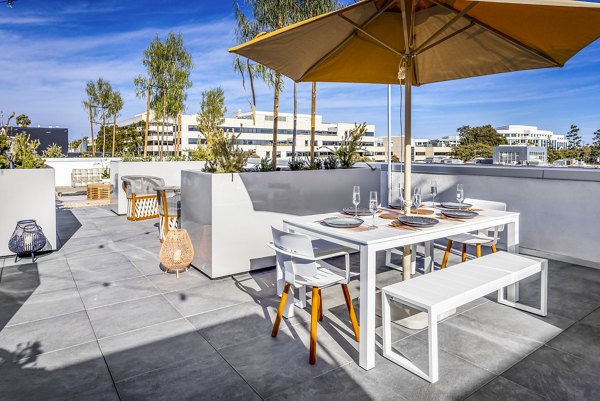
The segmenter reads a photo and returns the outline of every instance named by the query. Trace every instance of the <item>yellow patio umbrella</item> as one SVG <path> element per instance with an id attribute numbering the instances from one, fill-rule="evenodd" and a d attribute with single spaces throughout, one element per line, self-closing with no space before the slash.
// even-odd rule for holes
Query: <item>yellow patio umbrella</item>
<path id="1" fill-rule="evenodd" d="M 448 0 L 365 0 L 342 9 L 306 20 L 255 38 L 229 50 L 279 72 L 297 82 L 334 82 L 400 84 L 405 85 L 405 155 L 411 155 L 411 87 L 436 82 L 514 71 L 563 66 L 575 54 L 600 36 L 600 4 L 587 2 L 566 0 L 482 0 L 478 1 Z M 405 206 L 409 206 L 411 195 L 411 165 L 409 156 L 405 159 L 404 180 L 404 192 Z M 410 250 L 405 248 L 404 257 L 405 267 L 410 255 Z M 404 277 L 409 279 L 410 269 L 404 268 Z"/>

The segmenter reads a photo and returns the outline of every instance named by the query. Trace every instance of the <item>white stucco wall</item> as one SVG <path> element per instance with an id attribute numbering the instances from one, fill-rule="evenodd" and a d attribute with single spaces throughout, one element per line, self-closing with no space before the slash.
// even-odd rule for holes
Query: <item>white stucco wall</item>
<path id="1" fill-rule="evenodd" d="M 56 187 L 66 187 L 71 186 L 71 173 L 73 169 L 87 169 L 108 167 L 111 161 L 115 161 L 122 160 L 119 158 L 50 158 L 46 160 L 46 164 L 54 169 L 55 173 L 55 183 Z"/>
<path id="2" fill-rule="evenodd" d="M 34 219 L 41 227 L 48 241 L 44 250 L 55 250 L 57 246 L 55 196 L 54 170 L 50 168 L 43 168 L 39 169 L 0 169 L 0 256 L 12 255 L 7 244 L 15 228 L 17 220 Z"/>

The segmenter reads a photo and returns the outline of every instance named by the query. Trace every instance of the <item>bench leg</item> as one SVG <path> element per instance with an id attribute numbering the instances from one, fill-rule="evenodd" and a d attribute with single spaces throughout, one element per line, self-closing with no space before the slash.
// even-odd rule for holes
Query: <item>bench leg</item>
<path id="1" fill-rule="evenodd" d="M 541 287 L 540 296 L 540 308 L 536 308 L 522 304 L 517 301 L 512 301 L 510 298 L 510 290 L 512 286 L 506 287 L 509 296 L 505 297 L 503 288 L 498 290 L 498 303 L 531 313 L 533 313 L 542 316 L 547 316 L 547 297 L 548 275 L 548 263 L 545 259 L 542 263 L 540 274 L 540 283 Z"/>
<path id="2" fill-rule="evenodd" d="M 429 368 L 427 374 L 408 359 L 393 350 L 391 344 L 391 326 L 390 303 L 390 298 L 387 293 L 382 292 L 383 346 L 383 356 L 395 363 L 429 382 L 434 383 L 438 380 L 438 360 L 437 313 L 431 310 L 428 311 L 428 321 L 429 325 L 428 332 L 428 352 L 429 358 L 428 362 Z"/>

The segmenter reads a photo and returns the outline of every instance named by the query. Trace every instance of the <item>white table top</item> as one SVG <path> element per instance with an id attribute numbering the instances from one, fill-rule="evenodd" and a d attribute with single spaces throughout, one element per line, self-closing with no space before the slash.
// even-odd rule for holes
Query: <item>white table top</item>
<path id="1" fill-rule="evenodd" d="M 376 229 L 365 231 L 357 231 L 350 229 L 329 227 L 319 223 L 325 218 L 339 215 L 339 213 L 332 213 L 284 218 L 283 222 L 292 227 L 298 228 L 301 232 L 317 234 L 322 237 L 339 239 L 345 242 L 359 245 L 382 245 L 386 242 L 392 241 L 396 243 L 403 243 L 408 244 L 430 240 L 505 224 L 518 222 L 519 213 L 491 210 L 483 210 L 474 218 L 461 221 L 438 219 L 439 223 L 432 227 L 415 230 L 400 229 L 388 226 L 392 220 L 382 219 L 377 215 L 375 219 Z M 372 216 L 361 217 L 367 226 L 372 224 Z M 436 218 L 436 214 L 423 216 Z"/>

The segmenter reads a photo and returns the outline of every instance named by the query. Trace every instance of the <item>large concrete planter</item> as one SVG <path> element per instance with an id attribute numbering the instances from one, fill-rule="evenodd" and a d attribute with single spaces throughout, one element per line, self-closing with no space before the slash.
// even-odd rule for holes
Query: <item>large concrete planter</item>
<path id="1" fill-rule="evenodd" d="M 374 171 L 368 168 L 345 170 L 256 172 L 229 174 L 212 174 L 186 170 L 182 174 L 182 227 L 188 230 L 195 249 L 193 265 L 212 278 L 220 277 L 275 265 L 273 253 L 265 244 L 272 239 L 270 225 L 281 227 L 283 217 L 295 215 L 306 215 L 336 211 L 352 205 L 352 187 L 357 184 L 361 187 L 363 206 L 368 199 L 369 191 L 379 191 L 379 170 Z"/>
<path id="2" fill-rule="evenodd" d="M 0 169 L 0 256 L 12 255 L 8 248 L 8 242 L 14 230 L 17 221 L 27 219 L 35 219 L 42 228 L 48 242 L 43 250 L 55 250 L 57 246 L 56 221 L 55 190 L 55 181 L 54 168 L 41 168 L 39 169 Z"/>
<path id="3" fill-rule="evenodd" d="M 126 194 L 122 187 L 121 177 L 128 175 L 144 175 L 162 177 L 165 181 L 165 185 L 170 186 L 181 186 L 181 174 L 182 170 L 200 170 L 205 166 L 205 161 L 178 161 L 134 162 L 113 161 L 110 165 L 110 173 L 111 175 L 110 182 L 114 189 L 111 194 L 111 210 L 119 215 L 123 215 L 127 213 L 127 201 Z"/>

